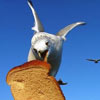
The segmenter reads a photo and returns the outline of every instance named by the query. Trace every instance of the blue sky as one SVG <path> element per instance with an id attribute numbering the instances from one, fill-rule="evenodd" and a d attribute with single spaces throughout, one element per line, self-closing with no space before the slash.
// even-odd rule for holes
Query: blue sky
<path id="1" fill-rule="evenodd" d="M 100 1 L 98 0 L 31 0 L 34 4 L 36 10 L 45 28 L 45 31 L 54 34 L 67 25 L 78 21 L 84 21 L 88 24 L 87 25 L 78 27 L 74 29 L 67 35 L 67 39 L 64 44 L 63 49 L 62 61 L 59 72 L 58 73 L 56 77 L 57 79 L 62 78 L 63 82 L 68 82 L 68 85 L 64 86 L 61 86 L 62 89 L 65 96 L 67 100 L 100 100 L 100 63 L 96 64 L 92 62 L 89 62 L 86 60 L 87 58 L 100 59 L 100 44 L 99 46 L 100 40 Z M 0 0 L 0 100 L 14 100 L 10 91 L 10 87 L 7 85 L 6 80 L 6 76 L 9 70 L 15 66 L 22 64 L 27 61 L 28 52 L 30 47 L 30 42 L 32 35 L 33 37 L 33 32 L 31 29 L 32 25 L 33 27 L 34 20 L 30 9 L 27 4 L 27 0 Z"/>

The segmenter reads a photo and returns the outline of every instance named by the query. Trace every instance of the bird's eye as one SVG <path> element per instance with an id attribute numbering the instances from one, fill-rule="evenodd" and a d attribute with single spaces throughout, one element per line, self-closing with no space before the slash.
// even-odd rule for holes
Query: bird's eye
<path id="1" fill-rule="evenodd" d="M 47 47 L 49 43 L 50 42 L 46 42 Z"/>

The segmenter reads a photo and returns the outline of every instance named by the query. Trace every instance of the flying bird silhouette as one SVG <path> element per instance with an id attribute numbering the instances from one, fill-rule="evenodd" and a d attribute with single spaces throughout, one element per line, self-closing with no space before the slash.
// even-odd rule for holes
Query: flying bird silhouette
<path id="1" fill-rule="evenodd" d="M 62 53 L 63 43 L 66 38 L 65 37 L 68 33 L 70 31 L 77 26 L 82 25 L 86 24 L 84 23 L 86 22 L 77 22 L 69 25 L 62 29 L 57 33 L 56 34 L 56 35 L 45 32 L 44 33 L 44 28 L 35 10 L 31 1 L 32 0 L 28 0 L 28 4 L 32 11 L 32 13 L 34 17 L 34 20 L 35 24 L 33 28 L 32 26 L 32 30 L 34 30 L 34 34 L 31 40 L 31 45 L 28 57 L 28 61 L 34 60 L 38 59 L 39 60 L 47 61 L 50 65 L 51 63 L 51 66 L 50 75 L 55 76 L 57 74 L 61 61 Z"/>
<path id="2" fill-rule="evenodd" d="M 86 59 L 89 61 L 93 61 L 94 63 L 98 63 L 100 60 L 100 59 Z"/>

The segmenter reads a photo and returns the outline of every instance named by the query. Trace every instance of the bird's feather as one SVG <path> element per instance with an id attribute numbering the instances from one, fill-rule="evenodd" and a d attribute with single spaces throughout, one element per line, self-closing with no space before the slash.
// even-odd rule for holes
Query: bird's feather
<path id="1" fill-rule="evenodd" d="M 85 25 L 87 23 L 83 22 L 77 22 L 72 24 L 71 24 L 60 30 L 60 31 L 55 35 L 60 36 L 65 40 L 65 36 L 74 28 L 80 25 Z"/>
<path id="2" fill-rule="evenodd" d="M 100 61 L 100 59 L 97 60 Z"/>
<path id="3" fill-rule="evenodd" d="M 96 61 L 93 59 L 86 59 L 89 61 Z"/>
<path id="4" fill-rule="evenodd" d="M 28 0 L 28 4 L 32 11 L 32 13 L 34 17 L 35 22 L 35 26 L 31 28 L 33 29 L 31 30 L 34 30 L 36 34 L 38 32 L 43 32 L 44 30 L 43 26 L 35 10 L 31 1 L 32 0 Z"/>
<path id="5" fill-rule="evenodd" d="M 94 63 L 98 63 L 100 60 L 100 59 L 87 59 L 85 60 L 96 62 Z"/>

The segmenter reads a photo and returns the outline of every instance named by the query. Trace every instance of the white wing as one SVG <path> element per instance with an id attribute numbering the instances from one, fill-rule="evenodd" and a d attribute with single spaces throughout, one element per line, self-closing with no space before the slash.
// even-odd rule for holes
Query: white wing
<path id="1" fill-rule="evenodd" d="M 32 51 L 32 49 L 30 48 L 28 56 L 28 61 L 36 60 L 35 56 Z"/>
<path id="2" fill-rule="evenodd" d="M 87 24 L 84 22 L 77 22 L 72 24 L 71 24 L 60 30 L 56 35 L 59 36 L 63 37 L 65 40 L 65 37 L 68 33 L 70 31 L 77 26 Z"/>
<path id="3" fill-rule="evenodd" d="M 31 30 L 34 30 L 36 32 L 43 32 L 44 30 L 42 23 L 41 23 L 37 14 L 35 10 L 31 1 L 29 0 L 28 0 L 28 4 L 32 11 L 32 13 L 34 17 L 35 22 L 35 26 L 31 28 L 33 29 Z"/>

